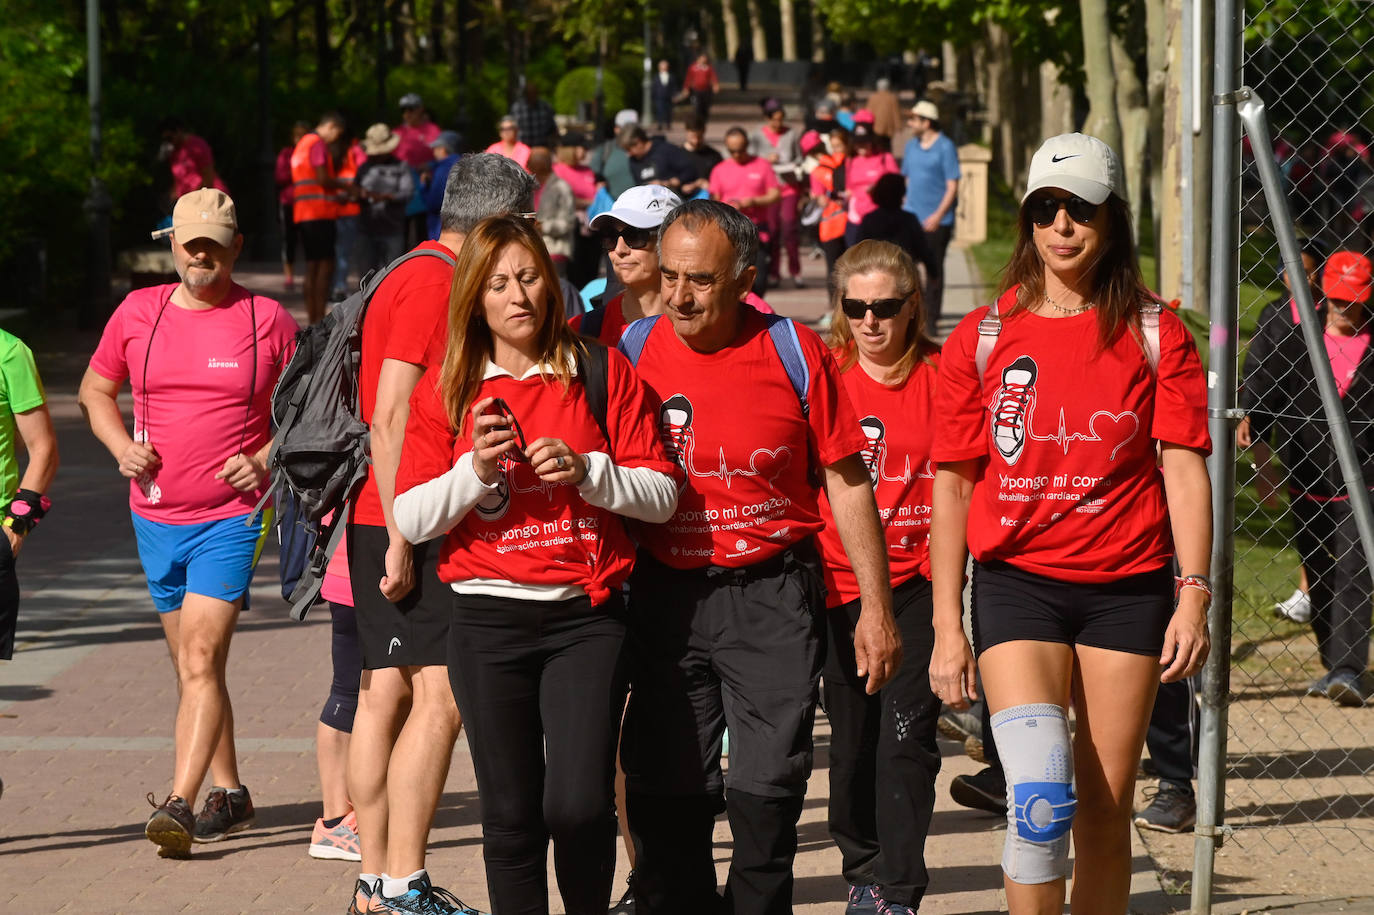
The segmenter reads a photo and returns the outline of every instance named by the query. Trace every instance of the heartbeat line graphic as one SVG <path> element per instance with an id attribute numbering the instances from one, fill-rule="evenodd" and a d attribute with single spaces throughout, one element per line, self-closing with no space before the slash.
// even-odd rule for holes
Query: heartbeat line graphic
<path id="1" fill-rule="evenodd" d="M 933 472 L 912 473 L 911 458 L 909 454 L 904 456 L 902 472 L 898 475 L 888 475 L 887 470 L 887 458 L 892 455 L 890 451 L 884 450 L 879 461 L 879 480 L 887 482 L 895 482 L 905 484 L 909 483 L 914 477 L 924 477 L 933 478 Z M 922 471 L 930 471 L 930 465 L 927 460 Z"/>
<path id="2" fill-rule="evenodd" d="M 791 450 L 789 446 L 782 446 L 774 450 L 760 448 L 751 453 L 747 469 L 730 469 L 725 457 L 723 445 L 718 451 L 718 469 L 700 471 L 695 464 L 695 438 L 688 443 L 686 458 L 686 470 L 692 476 L 704 478 L 716 478 L 722 480 L 729 489 L 735 477 L 750 477 L 761 476 L 771 485 L 782 472 L 789 466 L 791 458 Z M 766 462 L 764 466 L 759 466 L 761 459 Z"/>
<path id="3" fill-rule="evenodd" d="M 530 470 L 519 476 L 529 476 L 533 478 L 533 485 L 522 485 L 518 482 L 515 470 L 516 461 L 506 472 L 507 481 L 512 491 L 516 493 L 541 493 L 551 502 L 553 493 L 560 484 L 546 481 L 539 477 Z"/>
<path id="4" fill-rule="evenodd" d="M 1139 430 L 1139 419 L 1133 411 L 1114 413 L 1107 411 L 1097 411 L 1088 419 L 1088 432 L 1068 432 L 1064 409 L 1060 408 L 1056 433 L 1049 435 L 1038 434 L 1033 430 L 1034 404 L 1028 412 L 1026 428 L 1027 435 L 1031 440 L 1057 443 L 1067 457 L 1072 442 L 1092 442 L 1117 441 L 1109 455 L 1109 460 L 1114 460 L 1118 452 L 1135 437 Z M 1097 431 L 1100 422 L 1105 430 L 1110 426 L 1118 433 L 1105 440 Z M 1130 432 L 1121 437 L 1121 433 L 1128 424 Z"/>

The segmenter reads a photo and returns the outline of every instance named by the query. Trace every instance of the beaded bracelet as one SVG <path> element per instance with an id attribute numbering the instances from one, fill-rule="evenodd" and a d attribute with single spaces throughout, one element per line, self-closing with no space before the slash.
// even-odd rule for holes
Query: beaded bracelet
<path id="1" fill-rule="evenodd" d="M 1176 586 L 1175 591 L 1175 599 L 1184 588 L 1193 588 L 1203 592 L 1208 603 L 1212 598 L 1212 590 L 1210 581 L 1206 576 L 1198 575 L 1175 577 Z"/>

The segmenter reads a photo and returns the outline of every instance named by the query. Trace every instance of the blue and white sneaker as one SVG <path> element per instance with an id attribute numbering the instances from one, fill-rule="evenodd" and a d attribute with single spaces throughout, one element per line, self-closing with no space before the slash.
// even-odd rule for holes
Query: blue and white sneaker
<path id="1" fill-rule="evenodd" d="M 405 915 L 486 915 L 478 910 L 468 906 L 447 890 L 433 886 L 427 873 L 409 882 L 408 891 L 399 897 L 388 897 L 378 892 L 376 899 L 388 911 Z"/>
<path id="2" fill-rule="evenodd" d="M 877 915 L 877 907 L 878 903 L 877 886 L 873 885 L 850 885 L 845 915 Z"/>

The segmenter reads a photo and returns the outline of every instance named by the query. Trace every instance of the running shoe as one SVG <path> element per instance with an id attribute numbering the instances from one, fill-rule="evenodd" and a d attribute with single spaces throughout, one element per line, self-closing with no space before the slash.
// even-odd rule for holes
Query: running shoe
<path id="1" fill-rule="evenodd" d="M 148 803 L 155 808 L 145 827 L 145 836 L 159 847 L 159 857 L 189 860 L 193 834 L 196 826 L 196 819 L 184 798 L 170 793 L 160 806 L 151 792 L 147 796 Z"/>
<path id="2" fill-rule="evenodd" d="M 979 707 L 976 702 L 967 710 L 961 711 L 945 705 L 937 720 L 937 727 L 941 734 L 950 739 L 962 742 L 971 737 L 977 737 L 981 742 L 982 730 Z"/>
<path id="3" fill-rule="evenodd" d="M 988 760 L 986 755 L 984 743 L 980 737 L 974 736 L 970 736 L 964 741 L 963 748 L 966 755 L 971 760 L 980 764 L 986 765 Z"/>
<path id="4" fill-rule="evenodd" d="M 633 869 L 627 877 L 625 892 L 619 901 L 609 909 L 608 915 L 635 915 L 636 910 L 634 892 L 634 874 Z"/>
<path id="5" fill-rule="evenodd" d="M 1000 454 L 1008 465 L 1013 465 L 1019 460 L 1025 444 L 1029 409 L 1034 395 L 1034 386 L 1038 373 L 1038 368 L 1034 360 L 1028 355 L 1023 355 L 1002 371 L 1002 383 L 993 401 L 993 440 Z"/>
<path id="6" fill-rule="evenodd" d="M 433 886 L 427 873 L 411 881 L 407 892 L 398 897 L 387 897 L 379 892 L 374 900 L 373 912 L 377 910 L 376 902 L 380 901 L 385 910 L 403 915 L 485 915 L 477 910 L 468 906 L 447 890 Z"/>
<path id="7" fill-rule="evenodd" d="M 326 828 L 324 819 L 317 819 L 313 831 L 308 853 L 313 858 L 327 860 L 361 861 L 361 852 L 360 841 L 357 831 L 357 819 L 354 811 L 350 811 L 334 828 Z"/>
<path id="8" fill-rule="evenodd" d="M 914 915 L 916 909 L 906 905 L 885 900 L 879 896 L 876 909 L 877 915 Z"/>
<path id="9" fill-rule="evenodd" d="M 1306 689 L 1306 695 L 1312 697 L 1318 696 L 1325 697 L 1327 696 L 1334 673 L 1329 671 L 1315 681 Z"/>
<path id="10" fill-rule="evenodd" d="M 366 915 L 370 911 L 379 911 L 372 908 L 371 904 L 379 890 L 379 886 L 373 886 L 358 878 L 355 885 L 355 890 L 348 909 L 345 915 Z"/>
<path id="11" fill-rule="evenodd" d="M 957 776 L 952 780 L 950 790 L 951 798 L 957 803 L 968 808 L 981 810 L 1005 816 L 1007 812 L 1006 799 L 1006 786 L 1003 773 L 999 770 L 989 766 L 975 774 Z"/>
<path id="12" fill-rule="evenodd" d="M 1312 616 L 1310 595 L 1300 589 L 1295 589 L 1292 595 L 1282 601 L 1275 604 L 1274 609 L 1276 616 L 1301 624 L 1310 622 Z"/>
<path id="13" fill-rule="evenodd" d="M 1348 671 L 1340 670 L 1332 673 L 1326 692 L 1327 697 L 1338 705 L 1345 707 L 1361 707 L 1371 703 L 1374 693 L 1366 677 Z"/>
<path id="14" fill-rule="evenodd" d="M 845 915 L 877 915 L 879 901 L 877 885 L 850 885 Z"/>
<path id="15" fill-rule="evenodd" d="M 1152 830 L 1176 834 L 1192 827 L 1196 820 L 1196 800 L 1191 792 L 1171 783 L 1161 782 L 1157 788 L 1145 788 L 1145 796 L 1151 803 L 1134 817 L 1135 825 Z"/>
<path id="16" fill-rule="evenodd" d="M 206 796 L 204 807 L 196 817 L 193 838 L 196 843 L 211 843 L 219 841 L 231 834 L 242 831 L 252 826 L 255 820 L 255 812 L 247 787 L 242 785 L 240 791 L 229 791 L 223 788 L 212 788 Z"/>

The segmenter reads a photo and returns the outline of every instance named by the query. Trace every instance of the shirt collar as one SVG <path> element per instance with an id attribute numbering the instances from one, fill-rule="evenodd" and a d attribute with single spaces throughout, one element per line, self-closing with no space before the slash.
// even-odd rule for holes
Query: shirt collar
<path id="1" fill-rule="evenodd" d="M 504 376 L 513 378 L 517 380 L 523 380 L 540 375 L 554 375 L 555 371 L 551 364 L 541 362 L 532 366 L 518 378 L 488 359 L 484 369 L 483 380 Z M 576 374 L 576 357 L 570 357 L 567 364 L 568 370 Z"/>

